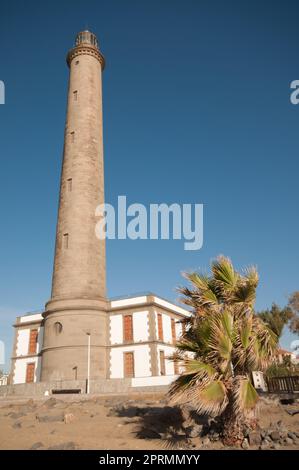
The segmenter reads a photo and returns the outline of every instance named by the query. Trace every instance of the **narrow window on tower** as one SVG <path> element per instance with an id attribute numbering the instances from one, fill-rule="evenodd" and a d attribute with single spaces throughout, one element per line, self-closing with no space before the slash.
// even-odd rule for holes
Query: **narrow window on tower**
<path id="1" fill-rule="evenodd" d="M 74 101 L 77 101 L 78 97 L 78 93 L 76 89 L 73 93 L 74 99 Z"/>
<path id="2" fill-rule="evenodd" d="M 71 142 L 74 143 L 75 139 L 75 132 L 73 131 L 70 133 L 71 137 Z"/>
<path id="3" fill-rule="evenodd" d="M 54 330 L 56 335 L 59 335 L 62 331 L 63 327 L 61 323 L 59 322 L 55 322 L 54 325 Z"/>
<path id="4" fill-rule="evenodd" d="M 70 234 L 66 233 L 64 234 L 63 235 L 63 246 L 66 250 L 69 246 L 69 235 Z"/>
<path id="5" fill-rule="evenodd" d="M 79 60 L 78 59 L 75 63 L 75 65 L 78 65 L 79 64 Z"/>
<path id="6" fill-rule="evenodd" d="M 68 178 L 67 181 L 67 188 L 70 193 L 72 190 L 72 178 Z"/>

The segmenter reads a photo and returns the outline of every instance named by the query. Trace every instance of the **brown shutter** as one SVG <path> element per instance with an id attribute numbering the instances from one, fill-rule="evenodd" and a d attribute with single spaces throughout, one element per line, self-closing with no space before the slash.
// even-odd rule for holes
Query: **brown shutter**
<path id="1" fill-rule="evenodd" d="M 176 341 L 176 331 L 175 320 L 173 319 L 171 319 L 171 323 L 172 339 L 173 343 L 177 342 Z"/>
<path id="2" fill-rule="evenodd" d="M 161 341 L 163 341 L 163 327 L 162 318 L 162 314 L 158 314 L 157 316 L 158 322 L 158 339 Z"/>
<path id="3" fill-rule="evenodd" d="M 38 330 L 36 329 L 32 329 L 31 331 L 30 329 L 29 345 L 28 350 L 28 354 L 35 354 L 37 349 L 37 344 Z"/>
<path id="4" fill-rule="evenodd" d="M 34 381 L 35 363 L 28 363 L 26 369 L 26 383 L 30 383 L 34 382 Z"/>
<path id="5" fill-rule="evenodd" d="M 128 352 L 124 353 L 124 377 L 133 377 L 135 376 L 134 369 L 134 353 L 132 352 Z"/>
<path id="6" fill-rule="evenodd" d="M 123 324 L 124 342 L 133 341 L 133 319 L 132 315 L 125 315 L 123 319 L 124 323 Z"/>
<path id="7" fill-rule="evenodd" d="M 165 355 L 164 351 L 160 351 L 159 353 L 160 359 L 160 375 L 165 375 L 166 371 L 165 373 Z"/>

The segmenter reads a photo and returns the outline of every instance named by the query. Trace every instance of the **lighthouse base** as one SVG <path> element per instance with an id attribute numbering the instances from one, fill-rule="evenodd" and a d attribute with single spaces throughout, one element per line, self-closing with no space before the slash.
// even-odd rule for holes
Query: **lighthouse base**
<path id="1" fill-rule="evenodd" d="M 109 358 L 107 351 L 108 326 L 107 302 L 103 300 L 75 299 L 53 300 L 47 303 L 44 318 L 44 337 L 41 355 L 41 382 L 80 380 L 85 380 L 88 375 L 94 380 L 107 378 Z M 92 365 L 88 374 L 88 364 Z"/>

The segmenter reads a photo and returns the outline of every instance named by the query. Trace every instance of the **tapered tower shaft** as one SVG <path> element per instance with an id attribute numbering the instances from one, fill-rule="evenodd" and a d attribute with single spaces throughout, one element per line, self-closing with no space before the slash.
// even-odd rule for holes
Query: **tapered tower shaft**
<path id="1" fill-rule="evenodd" d="M 68 53 L 67 60 L 70 70 L 63 160 L 56 241 L 55 256 L 52 287 L 52 299 L 73 298 L 105 298 L 106 293 L 105 278 L 105 242 L 97 239 L 95 235 L 95 210 L 97 205 L 104 202 L 103 144 L 102 127 L 102 72 L 105 60 L 98 49 L 96 37 L 91 32 L 83 32 L 78 34 L 75 48 Z"/>

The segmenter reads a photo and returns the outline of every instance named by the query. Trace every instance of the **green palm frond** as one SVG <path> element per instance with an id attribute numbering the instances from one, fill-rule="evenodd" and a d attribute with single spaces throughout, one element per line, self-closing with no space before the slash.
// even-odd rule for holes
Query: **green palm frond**
<path id="1" fill-rule="evenodd" d="M 234 390 L 233 388 L 235 409 L 238 414 L 251 409 L 255 407 L 259 399 L 259 397 L 255 389 L 247 377 L 236 377 L 234 383 Z"/>
<path id="2" fill-rule="evenodd" d="M 206 275 L 200 273 L 194 272 L 190 272 L 192 273 L 183 273 L 183 276 L 191 282 L 196 289 L 205 290 L 209 289 L 210 285 L 210 277 Z"/>
<path id="3" fill-rule="evenodd" d="M 207 364 L 199 360 L 190 358 L 186 358 L 183 364 L 185 368 L 185 370 L 182 375 L 185 375 L 196 374 L 197 378 L 203 377 L 204 376 L 208 376 L 209 378 L 214 377 L 217 373 L 217 371 L 209 364 Z"/>
<path id="4" fill-rule="evenodd" d="M 200 346 L 196 341 L 192 341 L 185 338 L 184 338 L 175 344 L 178 351 L 183 352 L 187 352 L 196 353 L 200 350 Z"/>
<path id="5" fill-rule="evenodd" d="M 258 286 L 259 278 L 257 270 L 255 267 L 252 266 L 250 267 L 245 268 L 244 273 L 244 275 L 247 281 L 251 285 L 255 287 L 255 288 Z"/>
<path id="6" fill-rule="evenodd" d="M 194 386 L 195 382 L 194 378 L 196 374 L 190 375 L 180 375 L 172 384 L 168 393 L 170 400 L 171 404 L 182 403 L 186 403 L 190 401 L 189 390 Z"/>
<path id="7" fill-rule="evenodd" d="M 231 289 L 235 287 L 238 281 L 239 277 L 238 273 L 234 270 L 231 260 L 223 256 L 219 256 L 212 264 L 212 270 L 214 278 L 216 282 L 220 282 L 224 287 Z"/>
<path id="8" fill-rule="evenodd" d="M 212 316 L 209 320 L 210 330 L 210 337 L 208 343 L 210 348 L 218 358 L 230 360 L 233 344 L 233 330 L 234 332 L 233 318 L 229 312 L 227 311 L 221 313 L 217 313 Z"/>
<path id="9" fill-rule="evenodd" d="M 256 297 L 256 287 L 248 283 L 245 283 L 238 286 L 237 287 L 234 292 L 232 297 L 232 301 L 236 303 L 247 304 L 253 305 L 255 301 Z"/>
<path id="10" fill-rule="evenodd" d="M 202 388 L 201 387 L 197 387 L 191 390 L 190 397 L 191 400 L 195 405 L 198 412 L 208 414 L 215 416 L 222 413 L 226 407 L 228 402 L 227 391 L 225 386 L 223 382 L 219 380 L 212 380 Z"/>
<path id="11" fill-rule="evenodd" d="M 250 344 L 250 336 L 252 332 L 252 317 L 250 317 L 240 322 L 239 331 L 240 336 L 240 340 L 242 347 L 246 351 Z"/>
<path id="12" fill-rule="evenodd" d="M 200 298 L 200 302 L 202 306 L 209 305 L 215 305 L 219 304 L 219 299 L 216 293 L 216 292 L 211 289 L 208 289 L 201 293 Z"/>
<path id="13" fill-rule="evenodd" d="M 229 338 L 233 341 L 234 335 L 234 318 L 230 311 L 226 310 L 222 312 L 220 316 L 220 322 L 221 326 L 226 334 L 227 334 Z"/>

